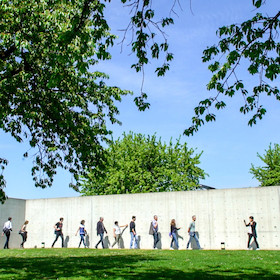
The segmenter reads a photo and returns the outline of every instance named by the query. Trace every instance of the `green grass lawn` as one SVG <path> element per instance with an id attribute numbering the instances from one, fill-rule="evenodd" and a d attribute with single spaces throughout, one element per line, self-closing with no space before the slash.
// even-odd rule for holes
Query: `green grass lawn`
<path id="1" fill-rule="evenodd" d="M 136 279 L 219 279 L 280 279 L 280 251 L 184 251 L 148 250 L 103 250 L 81 249 L 66 249 L 28 249 L 0 250 L 0 279 Z"/>

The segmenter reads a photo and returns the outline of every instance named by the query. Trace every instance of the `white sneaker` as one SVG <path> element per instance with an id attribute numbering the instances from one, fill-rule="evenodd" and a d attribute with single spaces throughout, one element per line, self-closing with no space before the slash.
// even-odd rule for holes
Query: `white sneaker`
<path id="1" fill-rule="evenodd" d="M 256 250 L 260 250 L 260 248 L 256 248 Z"/>
<path id="2" fill-rule="evenodd" d="M 174 248 L 170 247 L 170 250 L 174 250 Z"/>

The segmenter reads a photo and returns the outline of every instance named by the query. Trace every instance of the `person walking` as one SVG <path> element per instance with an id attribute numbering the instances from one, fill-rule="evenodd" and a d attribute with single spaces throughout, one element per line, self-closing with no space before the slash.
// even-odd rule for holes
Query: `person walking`
<path id="1" fill-rule="evenodd" d="M 2 236 L 6 235 L 6 241 L 4 245 L 4 249 L 9 249 L 9 244 L 10 234 L 12 230 L 12 218 L 10 217 L 9 216 L 8 221 L 7 221 L 4 223 Z"/>
<path id="2" fill-rule="evenodd" d="M 21 248 L 24 248 L 24 243 L 26 242 L 27 238 L 27 233 L 26 229 L 27 225 L 29 222 L 27 219 L 22 226 L 20 230 L 20 232 L 19 232 L 22 237 L 22 243 L 20 245 Z"/>
<path id="3" fill-rule="evenodd" d="M 190 238 L 189 236 L 189 240 L 187 244 L 186 249 L 188 249 L 191 242 L 191 241 L 193 237 L 196 242 L 198 250 L 199 249 L 201 249 L 200 244 L 198 238 L 196 234 L 195 227 L 196 216 L 194 214 L 192 217 L 192 221 L 189 226 L 188 231 Z"/>
<path id="4" fill-rule="evenodd" d="M 170 246 L 170 250 L 174 250 L 173 245 L 175 241 L 175 244 L 178 250 L 179 248 L 179 247 L 177 235 L 178 233 L 176 232 L 182 228 L 176 228 L 176 223 L 175 219 L 172 219 L 170 225 L 171 226 L 170 231 L 170 237 L 172 238 Z"/>
<path id="5" fill-rule="evenodd" d="M 133 246 L 133 240 L 134 242 L 134 249 L 137 249 L 138 247 L 138 237 L 136 231 L 136 227 L 135 223 L 136 219 L 136 216 L 132 216 L 132 221 L 130 223 L 130 233 L 131 237 L 130 248 L 131 250 Z"/>
<path id="6" fill-rule="evenodd" d="M 158 241 L 159 243 L 158 228 L 158 216 L 156 215 L 154 215 L 154 218 L 152 222 L 153 232 L 154 244 L 153 248 L 156 249 L 158 249 L 157 246 Z"/>
<path id="7" fill-rule="evenodd" d="M 104 235 L 104 231 L 107 235 L 107 231 L 103 223 L 104 219 L 103 217 L 100 217 L 100 219 L 97 224 L 97 235 L 101 236 L 100 237 L 100 240 L 98 242 L 95 246 L 96 250 L 98 246 L 101 242 L 103 250 L 104 248 L 104 243 L 103 239 Z"/>
<path id="8" fill-rule="evenodd" d="M 118 221 L 115 221 L 115 224 L 113 228 L 113 235 L 115 239 L 115 240 L 111 247 L 112 248 L 116 245 L 114 244 L 118 244 L 118 248 L 120 249 L 120 239 L 122 234 L 121 227 L 125 227 L 129 226 L 127 224 L 122 226 L 120 226 L 118 225 Z"/>
<path id="9" fill-rule="evenodd" d="M 252 216 L 249 217 L 249 222 L 247 225 L 245 220 L 244 219 L 244 223 L 246 227 L 251 227 L 248 229 L 250 229 L 248 233 L 248 241 L 247 248 L 249 251 L 250 247 L 250 243 L 253 236 L 254 240 L 254 241 L 257 247 L 256 250 L 259 250 L 259 245 L 257 241 L 257 236 L 256 227 L 257 223 L 254 221 L 254 217 Z"/>
<path id="10" fill-rule="evenodd" d="M 82 242 L 84 244 L 84 248 L 86 248 L 87 247 L 85 241 L 85 236 L 87 233 L 86 229 L 85 228 L 85 220 L 82 220 L 80 223 L 80 225 L 75 235 L 76 237 L 79 231 L 80 237 L 80 239 L 81 237 L 80 242 L 78 247 L 79 249 Z"/>
<path id="11" fill-rule="evenodd" d="M 55 229 L 55 233 L 56 237 L 51 247 L 52 247 L 53 249 L 54 245 L 60 236 L 62 240 L 62 249 L 64 246 L 64 239 L 62 230 L 64 218 L 63 220 L 62 216 L 59 221 L 59 222 L 56 223 L 54 227 Z"/>

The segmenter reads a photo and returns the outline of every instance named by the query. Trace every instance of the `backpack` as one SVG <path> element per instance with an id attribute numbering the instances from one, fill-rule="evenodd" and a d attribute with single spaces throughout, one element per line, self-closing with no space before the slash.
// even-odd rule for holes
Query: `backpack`
<path id="1" fill-rule="evenodd" d="M 154 233 L 154 231 L 153 222 L 151 222 L 149 230 L 149 235 L 153 235 Z"/>

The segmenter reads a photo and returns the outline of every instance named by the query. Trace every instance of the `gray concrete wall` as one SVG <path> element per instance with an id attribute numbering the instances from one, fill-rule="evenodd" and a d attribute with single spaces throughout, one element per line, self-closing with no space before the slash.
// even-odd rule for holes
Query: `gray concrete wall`
<path id="1" fill-rule="evenodd" d="M 185 248 L 188 240 L 187 228 L 194 213 L 197 217 L 196 228 L 199 233 L 201 246 L 206 249 L 221 249 L 221 242 L 225 242 L 226 249 L 245 249 L 247 241 L 247 229 L 242 221 L 253 215 L 257 223 L 258 239 L 261 249 L 279 249 L 280 245 L 280 187 L 228 189 L 217 190 L 157 193 L 99 196 L 67 198 L 26 200 L 25 218 L 30 221 L 28 228 L 28 240 L 25 247 L 41 247 L 41 243 L 45 241 L 46 247 L 50 247 L 54 239 L 54 225 L 60 217 L 64 217 L 64 235 L 67 240 L 67 247 L 77 247 L 79 242 L 79 236 L 74 236 L 82 219 L 86 219 L 86 228 L 89 234 L 89 244 L 92 249 L 98 240 L 96 233 L 96 224 L 100 216 L 104 216 L 104 224 L 108 232 L 107 240 L 112 244 L 113 240 L 113 224 L 116 219 L 120 225 L 129 224 L 132 215 L 136 215 L 136 229 L 140 239 L 140 248 L 145 249 L 152 248 L 153 237 L 148 234 L 149 226 L 154 214 L 159 216 L 159 231 L 161 235 L 161 245 L 164 250 L 170 247 L 170 239 L 168 234 L 170 230 L 170 222 L 172 218 L 176 219 L 177 226 L 182 228 L 179 232 L 180 237 L 179 242 L 180 248 Z M 124 247 L 128 249 L 130 240 L 129 229 L 126 229 L 123 235 Z M 13 204 L 17 200 L 8 200 L 9 204 L 5 204 L 2 208 Z M 60 239 L 54 247 L 61 247 Z M 9 211 L 5 208 L 5 219 Z M 21 222 L 25 219 L 20 216 Z"/>
<path id="2" fill-rule="evenodd" d="M 18 232 L 20 229 L 25 220 L 25 215 L 26 201 L 21 199 L 8 199 L 5 203 L 4 205 L 0 204 L 0 219 L 1 235 L 3 231 L 2 231 L 4 223 L 8 220 L 8 217 L 12 217 L 12 224 L 13 230 L 11 233 L 9 245 L 10 245 L 10 248 L 19 248 L 22 239 Z M 0 248 L 3 248 L 4 244 L 6 240 L 5 236 L 1 236 L 0 240 Z"/>

